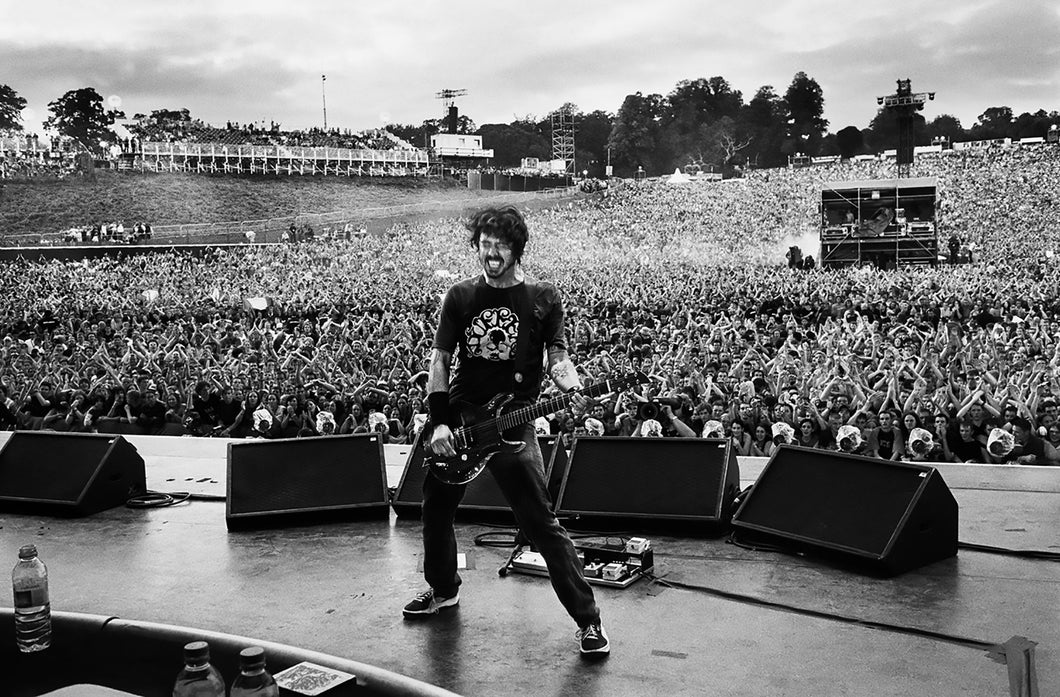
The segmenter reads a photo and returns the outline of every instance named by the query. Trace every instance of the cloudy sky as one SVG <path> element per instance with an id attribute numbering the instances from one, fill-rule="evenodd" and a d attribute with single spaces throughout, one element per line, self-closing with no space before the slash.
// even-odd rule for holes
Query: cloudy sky
<path id="1" fill-rule="evenodd" d="M 90 86 L 131 115 L 161 108 L 188 108 L 193 116 L 214 124 L 277 120 L 287 129 L 320 125 L 325 96 L 328 125 L 359 130 L 391 122 L 416 123 L 441 115 L 440 89 L 467 89 L 457 106 L 478 124 L 504 122 L 530 114 L 541 116 L 567 101 L 585 110 L 617 111 L 627 93 L 668 93 L 679 80 L 722 75 L 749 100 L 761 85 L 772 85 L 782 95 L 796 71 L 804 71 L 822 86 L 831 130 L 868 123 L 876 111 L 875 96 L 893 93 L 896 78 L 912 78 L 914 90 L 938 93 L 923 115 L 953 114 L 969 127 L 988 106 L 1008 105 L 1019 112 L 1060 109 L 1060 4 L 1054 0 L 894 0 L 874 3 L 828 0 L 708 2 L 704 0 L 539 0 L 535 2 L 336 0 L 37 0 L 31 3 L 0 0 L 0 79 L 28 100 L 26 127 L 37 131 L 50 101 L 72 89 Z"/>

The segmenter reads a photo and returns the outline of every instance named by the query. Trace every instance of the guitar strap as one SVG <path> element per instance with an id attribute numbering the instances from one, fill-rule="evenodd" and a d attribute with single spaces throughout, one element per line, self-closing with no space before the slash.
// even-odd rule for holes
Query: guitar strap
<path id="1" fill-rule="evenodd" d="M 534 302 L 538 288 L 536 282 L 526 278 L 523 284 L 524 293 L 515 293 L 513 297 L 514 311 L 520 319 L 520 327 L 515 346 L 513 379 L 516 387 L 521 385 L 525 375 L 529 374 L 531 366 L 529 362 L 528 349 L 533 328 L 533 323 L 537 321 L 534 312 Z"/>

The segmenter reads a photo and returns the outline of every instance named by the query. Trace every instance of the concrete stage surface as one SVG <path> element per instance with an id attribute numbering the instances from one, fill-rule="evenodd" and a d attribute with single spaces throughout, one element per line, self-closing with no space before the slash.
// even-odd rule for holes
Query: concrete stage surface
<path id="1" fill-rule="evenodd" d="M 224 520 L 226 440 L 159 437 L 127 437 L 145 460 L 149 489 L 217 494 L 221 500 L 195 500 L 168 508 L 117 508 L 77 520 L 18 514 L 0 514 L 0 558 L 14 564 L 20 544 L 35 543 L 49 569 L 53 609 L 164 623 L 260 638 L 368 663 L 467 695 L 753 695 L 992 696 L 1027 693 L 1009 683 L 1035 672 L 1039 695 L 1060 695 L 1060 565 L 1054 560 L 962 549 L 957 556 L 887 580 L 865 576 L 803 557 L 744 549 L 720 539 L 651 535 L 660 582 L 640 581 L 625 589 L 595 587 L 613 649 L 609 660 L 589 663 L 578 658 L 573 626 L 543 577 L 496 574 L 511 550 L 473 545 L 473 538 L 490 527 L 458 523 L 459 550 L 468 554 L 459 608 L 423 622 L 403 621 L 400 607 L 422 588 L 419 521 L 398 518 L 228 533 Z M 1060 553 L 1060 468 L 941 464 L 937 467 L 960 505 L 960 542 L 1017 550 Z M 1021 636 L 1037 644 L 1030 654 L 1010 655 L 1008 666 L 990 656 L 985 645 L 1002 643 Z M 397 486 L 409 447 L 386 446 L 388 483 Z M 742 486 L 755 482 L 766 461 L 740 459 Z"/>

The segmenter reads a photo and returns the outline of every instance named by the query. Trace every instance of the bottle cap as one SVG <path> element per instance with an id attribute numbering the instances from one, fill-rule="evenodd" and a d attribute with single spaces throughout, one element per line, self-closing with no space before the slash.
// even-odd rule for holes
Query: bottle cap
<path id="1" fill-rule="evenodd" d="M 35 545 L 31 544 L 28 544 L 21 547 L 19 551 L 19 559 L 30 559 L 38 555 Z"/>
<path id="2" fill-rule="evenodd" d="M 210 653 L 208 643 L 204 641 L 196 641 L 188 643 L 184 647 L 184 652 L 185 662 L 190 665 L 201 665 L 209 662 Z"/>
<path id="3" fill-rule="evenodd" d="M 240 653 L 240 663 L 242 668 L 249 669 L 263 668 L 266 664 L 264 648 L 255 646 L 243 649 Z"/>

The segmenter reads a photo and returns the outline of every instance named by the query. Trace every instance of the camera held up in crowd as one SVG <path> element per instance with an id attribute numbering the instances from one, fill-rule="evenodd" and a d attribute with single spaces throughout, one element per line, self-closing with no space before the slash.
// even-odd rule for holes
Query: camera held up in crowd
<path id="1" fill-rule="evenodd" d="M 658 420 L 664 406 L 668 406 L 675 410 L 683 404 L 680 399 L 669 397 L 659 397 L 642 403 L 638 407 L 637 416 L 639 420 L 644 421 L 651 419 Z"/>

